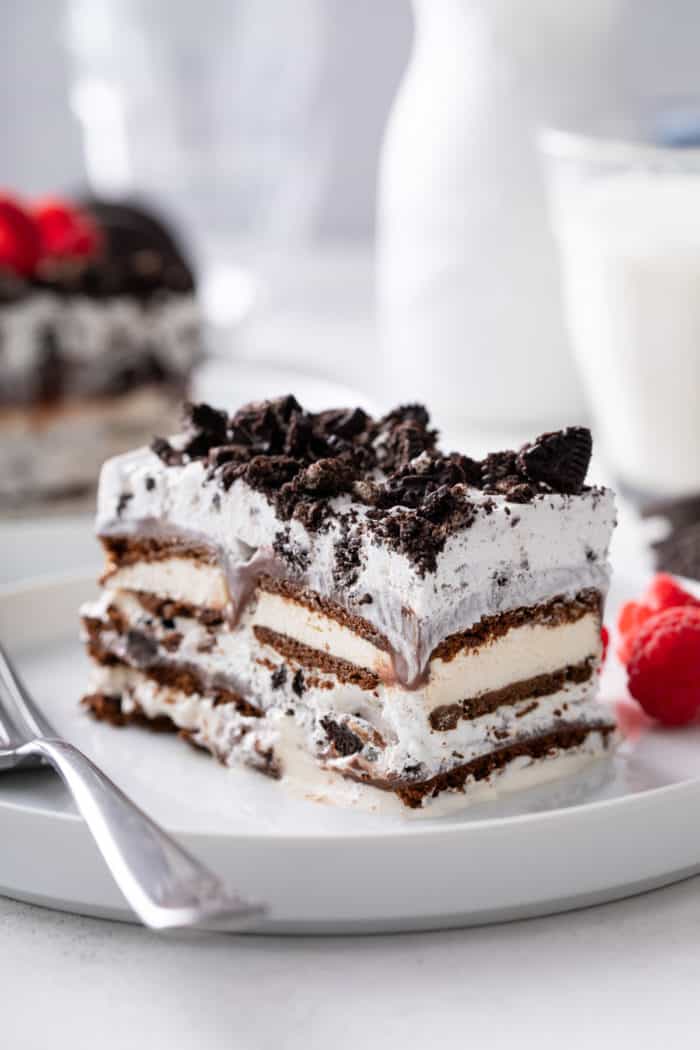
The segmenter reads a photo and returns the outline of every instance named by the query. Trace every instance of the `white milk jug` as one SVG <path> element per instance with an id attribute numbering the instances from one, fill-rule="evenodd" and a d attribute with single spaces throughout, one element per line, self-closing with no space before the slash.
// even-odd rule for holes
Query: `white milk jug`
<path id="1" fill-rule="evenodd" d="M 378 308 L 389 400 L 426 400 L 440 423 L 449 427 L 491 423 L 558 425 L 579 421 L 585 415 L 563 325 L 556 251 L 549 228 L 543 178 L 536 142 L 537 129 L 582 105 L 599 108 L 615 97 L 616 64 L 609 59 L 612 22 L 621 5 L 613 0 L 586 0 L 585 5 L 543 0 L 414 0 L 416 31 L 414 51 L 387 127 L 380 176 L 378 214 Z"/>

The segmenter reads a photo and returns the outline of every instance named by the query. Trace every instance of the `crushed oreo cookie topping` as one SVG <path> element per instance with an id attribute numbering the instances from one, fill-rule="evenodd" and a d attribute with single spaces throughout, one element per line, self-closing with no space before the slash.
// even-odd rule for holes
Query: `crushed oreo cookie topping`
<path id="1" fill-rule="evenodd" d="M 441 453 L 425 407 L 414 404 L 400 406 L 377 421 L 358 408 L 308 413 L 292 395 L 246 405 L 232 416 L 204 404 L 185 405 L 185 432 L 176 444 L 157 437 L 150 447 L 168 467 L 202 461 L 209 479 L 226 492 L 239 478 L 265 495 L 283 521 L 298 521 L 309 531 L 322 531 L 332 519 L 340 519 L 343 540 L 338 559 L 338 582 L 351 586 L 357 566 L 355 535 L 358 528 L 370 528 L 385 544 L 407 555 L 421 573 L 434 571 L 437 557 L 451 533 L 469 527 L 476 513 L 475 490 L 504 497 L 508 503 L 523 504 L 550 493 L 581 493 L 591 452 L 591 434 L 586 428 L 576 427 L 543 435 L 520 449 L 492 453 L 479 461 L 459 453 Z M 487 514 L 493 511 L 493 502 L 479 497 L 478 504 Z M 279 553 L 289 546 L 288 536 L 279 535 Z"/>

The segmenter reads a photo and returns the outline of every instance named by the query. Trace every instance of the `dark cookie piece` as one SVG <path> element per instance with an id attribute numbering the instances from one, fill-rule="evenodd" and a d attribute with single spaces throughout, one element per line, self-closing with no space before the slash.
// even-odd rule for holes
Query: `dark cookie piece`
<path id="1" fill-rule="evenodd" d="M 341 535 L 334 548 L 335 563 L 334 572 L 335 583 L 340 590 L 349 590 L 357 581 L 361 565 L 360 550 L 360 537 L 357 531 L 351 528 L 350 522 L 346 519 L 341 520 Z"/>
<path id="2" fill-rule="evenodd" d="M 128 629 L 126 636 L 126 646 L 129 659 L 135 667 L 149 667 L 157 657 L 158 653 L 158 644 L 153 638 L 135 629 Z"/>
<path id="3" fill-rule="evenodd" d="M 233 444 L 217 446 L 211 447 L 207 454 L 207 462 L 212 472 L 227 464 L 234 463 L 244 463 L 248 461 L 249 457 L 249 451 L 245 446 Z"/>
<path id="4" fill-rule="evenodd" d="M 176 449 L 165 439 L 160 437 L 155 437 L 151 443 L 150 448 L 162 461 L 167 466 L 177 466 L 182 464 L 183 460 L 183 455 L 181 451 Z"/>
<path id="5" fill-rule="evenodd" d="M 252 446 L 253 454 L 272 455 L 280 455 L 284 453 L 287 433 L 293 419 L 303 414 L 302 408 L 292 395 L 261 402 L 254 402 L 244 406 L 231 419 L 231 432 L 234 442 Z"/>
<path id="6" fill-rule="evenodd" d="M 357 476 L 357 471 L 352 462 L 338 457 L 320 459 L 307 467 L 300 476 L 299 481 L 302 488 L 307 492 L 321 496 L 332 497 L 349 490 Z"/>
<path id="7" fill-rule="evenodd" d="M 287 677 L 287 666 L 284 664 L 280 664 L 277 668 L 271 675 L 270 683 L 273 690 L 276 690 L 280 688 L 285 684 Z"/>
<path id="8" fill-rule="evenodd" d="M 410 419 L 396 425 L 390 433 L 387 439 L 384 451 L 384 462 L 393 464 L 397 469 L 404 468 L 414 459 L 426 451 L 434 449 L 436 442 L 436 433 L 428 430 L 422 425 Z"/>
<path id="9" fill-rule="evenodd" d="M 428 428 L 429 416 L 423 405 L 402 405 L 385 416 L 377 426 L 377 432 L 374 444 L 378 464 L 387 474 L 406 467 L 410 461 L 424 452 L 435 450 L 438 432 Z"/>
<path id="10" fill-rule="evenodd" d="M 522 447 L 517 458 L 520 470 L 530 481 L 548 484 L 554 491 L 573 494 L 580 493 L 585 480 L 592 452 L 592 439 L 590 429 L 583 427 L 570 427 L 563 430 L 542 434 L 533 442 Z"/>
<path id="11" fill-rule="evenodd" d="M 517 462 L 517 454 L 513 451 L 507 450 L 488 454 L 481 463 L 481 485 L 485 490 L 496 489 L 498 483 L 510 478 L 518 480 L 519 468 Z"/>
<path id="12" fill-rule="evenodd" d="M 364 502 L 386 509 L 396 506 L 401 506 L 419 508 L 429 496 L 440 488 L 458 485 L 472 484 L 479 471 L 479 465 L 468 457 L 455 453 L 446 456 L 435 453 L 426 453 L 413 460 L 406 466 L 398 470 L 383 484 L 365 490 L 360 496 Z"/>
<path id="13" fill-rule="evenodd" d="M 291 420 L 286 432 L 283 449 L 285 454 L 303 460 L 310 459 L 315 451 L 325 451 L 325 444 L 321 444 L 316 440 L 311 420 L 306 415 L 295 415 Z"/>
<path id="14" fill-rule="evenodd" d="M 128 504 L 133 499 L 133 494 L 128 492 L 124 492 L 119 495 L 117 503 L 116 510 L 117 517 L 121 518 Z"/>
<path id="15" fill-rule="evenodd" d="M 379 426 L 381 430 L 391 429 L 393 426 L 410 421 L 417 423 L 423 427 L 427 427 L 429 422 L 429 415 L 425 406 L 419 403 L 411 403 L 398 406 L 385 415 L 380 421 Z"/>
<path id="16" fill-rule="evenodd" d="M 216 410 L 204 403 L 195 404 L 185 403 L 184 412 L 186 431 L 188 438 L 183 450 L 190 458 L 200 458 L 206 456 L 213 447 L 221 447 L 228 439 L 228 418 L 225 412 Z"/>
<path id="17" fill-rule="evenodd" d="M 220 443 L 225 442 L 227 435 L 228 417 L 225 411 L 215 409 L 205 403 L 193 403 L 187 402 L 184 406 L 184 414 L 186 423 L 190 426 L 219 438 Z"/>
<path id="18" fill-rule="evenodd" d="M 435 571 L 437 566 L 437 556 L 443 549 L 449 535 L 470 526 L 474 519 L 475 507 L 467 497 L 463 486 L 458 485 L 451 488 L 445 485 L 430 494 L 418 509 L 410 510 L 399 509 L 387 514 L 379 510 L 369 511 L 368 516 L 377 535 L 390 546 L 407 556 L 414 564 L 421 575 Z"/>
<path id="19" fill-rule="evenodd" d="M 273 542 L 273 548 L 275 552 L 286 564 L 291 569 L 293 573 L 301 574 L 308 568 L 309 562 L 309 555 L 307 551 L 292 543 L 290 536 L 290 530 L 288 526 L 277 533 Z"/>
<path id="20" fill-rule="evenodd" d="M 320 723 L 337 754 L 344 757 L 354 754 L 362 750 L 364 741 L 346 725 L 341 724 L 326 715 Z"/>
<path id="21" fill-rule="evenodd" d="M 373 420 L 360 408 L 350 409 L 333 409 L 318 414 L 319 429 L 327 437 L 332 436 L 351 441 L 367 430 Z"/>
<path id="22" fill-rule="evenodd" d="M 254 489 L 263 490 L 269 489 L 274 490 L 279 489 L 293 478 L 298 472 L 300 468 L 299 461 L 290 457 L 282 455 L 257 455 L 250 461 L 245 469 L 245 478 L 248 484 Z"/>

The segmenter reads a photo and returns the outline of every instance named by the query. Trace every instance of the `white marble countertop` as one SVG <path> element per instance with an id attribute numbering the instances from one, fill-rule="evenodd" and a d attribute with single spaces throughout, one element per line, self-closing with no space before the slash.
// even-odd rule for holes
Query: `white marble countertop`
<path id="1" fill-rule="evenodd" d="M 537 1048 L 629 1047 L 639 1050 L 667 1045 L 675 1050 L 700 1046 L 695 1004 L 700 963 L 700 878 L 632 899 L 550 918 L 461 931 L 359 938 L 159 937 L 138 927 L 76 917 L 0 899 L 0 1047 L 8 1050 L 162 1048 L 169 1050 L 271 1050 L 463 1046 Z M 371 330 L 353 298 L 352 322 L 338 342 L 338 316 L 317 312 L 312 326 L 291 295 L 289 307 L 242 341 L 241 354 L 247 360 L 264 356 L 288 367 L 292 359 L 278 335 L 283 327 L 310 362 L 322 346 L 337 348 L 332 359 L 325 358 L 325 375 L 358 386 L 368 371 L 352 348 L 364 344 L 374 354 Z M 7 548 L 0 556 L 0 580 L 18 579 L 31 572 L 96 565 L 98 558 L 86 519 L 31 525 L 25 540 L 45 541 L 48 527 L 52 541 L 31 559 Z M 353 296 L 364 302 L 369 282 L 360 266 Z"/>
<path id="2" fill-rule="evenodd" d="M 197 941 L 171 937 L 165 940 L 136 927 L 64 915 L 0 899 L 0 1001 L 3 1005 L 0 1044 L 10 1050 L 149 1048 L 153 1050 L 295 1050 L 461 1046 L 550 1050 L 589 1050 L 593 1047 L 656 1050 L 663 1045 L 682 1050 L 698 1047 L 697 980 L 700 967 L 700 878 L 633 899 L 555 917 L 460 931 L 360 938 L 313 938 L 207 937 Z"/>

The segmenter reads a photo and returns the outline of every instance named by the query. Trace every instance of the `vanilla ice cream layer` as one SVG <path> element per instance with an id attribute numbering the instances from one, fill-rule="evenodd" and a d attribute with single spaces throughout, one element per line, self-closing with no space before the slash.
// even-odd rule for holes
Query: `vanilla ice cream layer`
<path id="1" fill-rule="evenodd" d="M 129 590 L 154 594 L 164 600 L 170 600 L 194 606 L 220 611 L 225 610 L 228 600 L 226 580 L 220 568 L 191 558 L 173 557 L 152 561 L 141 561 L 110 571 L 104 579 L 105 586 L 109 591 Z"/>
<path id="2" fill-rule="evenodd" d="M 518 682 L 554 672 L 590 660 L 599 660 L 601 652 L 600 623 L 597 614 L 589 613 L 575 621 L 553 626 L 536 623 L 511 628 L 506 634 L 477 648 L 462 649 L 450 662 L 434 658 L 430 663 L 430 676 L 425 690 L 427 706 L 435 706 L 480 696 Z"/>
<path id="3" fill-rule="evenodd" d="M 102 470 L 98 502 L 98 532 L 105 536 L 178 538 L 209 546 L 229 587 L 262 553 L 271 558 L 281 533 L 294 560 L 279 559 L 280 571 L 372 624 L 388 641 L 397 675 L 407 684 L 420 678 L 435 647 L 447 636 L 467 629 L 484 617 L 550 600 L 557 594 L 570 599 L 583 589 L 593 588 L 605 594 L 608 583 L 607 549 L 615 518 L 613 495 L 606 490 L 588 489 L 575 496 L 553 493 L 524 504 L 509 504 L 505 497 L 469 489 L 475 512 L 470 526 L 448 536 L 433 572 L 421 572 L 408 556 L 382 541 L 366 523 L 368 508 L 344 495 L 331 501 L 336 514 L 321 531 L 308 530 L 299 520 L 282 520 L 266 497 L 239 478 L 225 491 L 215 477 L 208 477 L 206 465 L 198 460 L 179 466 L 166 466 L 153 452 L 144 449 L 110 460 Z M 351 581 L 338 577 L 338 552 L 347 548 L 350 527 L 357 554 L 357 570 Z M 349 527 L 347 513 L 350 508 L 355 514 Z"/>

